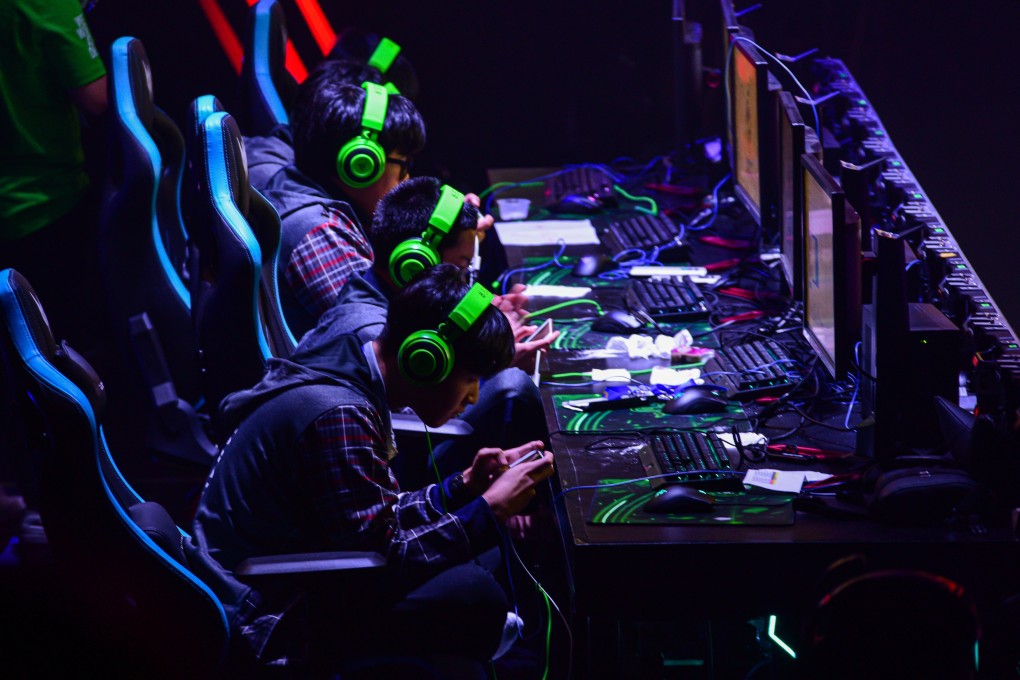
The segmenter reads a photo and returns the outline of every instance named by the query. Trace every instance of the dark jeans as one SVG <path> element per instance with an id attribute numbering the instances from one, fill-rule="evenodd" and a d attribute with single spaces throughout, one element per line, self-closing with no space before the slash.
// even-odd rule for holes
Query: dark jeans
<path id="1" fill-rule="evenodd" d="M 449 659 L 462 659 L 468 667 L 487 663 L 500 642 L 509 606 L 505 591 L 492 572 L 499 567 L 500 553 L 494 548 L 476 560 L 449 568 L 402 596 L 393 596 L 393 584 L 341 594 L 315 593 L 307 598 L 308 609 L 307 630 L 289 630 L 288 635 L 308 636 L 312 641 L 311 653 L 314 665 L 340 668 L 366 661 L 370 664 L 408 658 L 447 663 Z"/>

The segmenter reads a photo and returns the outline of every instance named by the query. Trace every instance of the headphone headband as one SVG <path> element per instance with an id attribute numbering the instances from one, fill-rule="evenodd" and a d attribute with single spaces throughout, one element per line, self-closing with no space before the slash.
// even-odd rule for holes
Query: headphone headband
<path id="1" fill-rule="evenodd" d="M 367 81 L 361 84 L 366 93 L 361 125 L 366 132 L 370 130 L 377 134 L 382 131 L 386 117 L 389 93 L 383 86 Z"/>
<path id="2" fill-rule="evenodd" d="M 388 38 L 384 37 L 380 40 L 368 61 L 367 65 L 377 69 L 381 74 L 385 74 L 401 51 L 401 46 Z"/>
<path id="3" fill-rule="evenodd" d="M 440 325 L 439 332 L 446 340 L 452 340 L 466 332 L 477 322 L 484 312 L 492 303 L 494 295 L 481 284 L 476 282 L 472 286 L 467 293 L 450 313 L 449 318 L 455 326 L 455 330 L 445 323 Z"/>

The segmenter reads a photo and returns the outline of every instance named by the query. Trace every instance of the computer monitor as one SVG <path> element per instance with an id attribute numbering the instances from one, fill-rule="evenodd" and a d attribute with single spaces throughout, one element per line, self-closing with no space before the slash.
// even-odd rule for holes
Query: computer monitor
<path id="1" fill-rule="evenodd" d="M 780 263 L 792 297 L 795 301 L 804 301 L 802 192 L 803 187 L 800 157 L 804 153 L 809 153 L 822 161 L 822 149 L 814 130 L 804 124 L 795 97 L 786 90 L 777 91 L 779 122 L 779 162 L 781 185 L 777 209 L 780 228 Z"/>
<path id="2" fill-rule="evenodd" d="M 805 152 L 801 157 L 803 184 L 803 216 L 805 289 L 804 312 L 804 334 L 833 378 L 844 375 L 853 368 L 853 346 L 860 340 L 861 318 L 861 240 L 859 216 L 849 204 L 841 187 L 815 156 Z"/>
<path id="3" fill-rule="evenodd" d="M 770 237 L 777 233 L 776 197 L 779 191 L 776 100 L 774 93 L 780 89 L 778 81 L 771 75 L 767 61 L 754 46 L 738 37 L 733 46 L 730 67 L 730 109 L 731 141 L 730 156 L 736 194 L 766 235 Z"/>

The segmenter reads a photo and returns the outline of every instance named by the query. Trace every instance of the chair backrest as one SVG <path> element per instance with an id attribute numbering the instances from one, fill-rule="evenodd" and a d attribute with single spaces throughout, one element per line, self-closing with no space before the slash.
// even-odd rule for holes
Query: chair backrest
<path id="1" fill-rule="evenodd" d="M 283 6 L 276 0 L 261 0 L 249 9 L 244 36 L 244 55 L 240 83 L 240 96 L 246 133 L 250 135 L 265 135 L 275 126 L 289 123 L 288 110 L 295 97 L 297 84 L 285 67 L 287 32 Z"/>
<path id="2" fill-rule="evenodd" d="M 105 626 L 109 640 L 120 639 L 115 653 L 158 674 L 185 677 L 210 675 L 223 660 L 229 639 L 229 629 L 222 605 L 214 593 L 183 564 L 182 533 L 160 506 L 144 502 L 120 473 L 106 445 L 102 427 L 106 388 L 85 360 L 67 346 L 56 344 L 37 296 L 27 281 L 13 269 L 0 271 L 0 333 L 18 391 L 21 410 L 31 415 L 26 426 L 35 430 L 30 439 L 40 462 L 41 515 L 54 553 L 96 624 Z"/>
<path id="3" fill-rule="evenodd" d="M 190 294 L 176 261 L 185 259 L 184 245 L 174 245 L 188 238 L 181 225 L 179 197 L 183 160 L 183 138 L 176 126 L 153 102 L 150 67 L 141 41 L 123 36 L 111 46 L 109 83 L 111 108 L 108 125 L 107 164 L 100 221 L 100 261 L 106 301 L 117 352 L 130 359 L 119 363 L 124 374 L 110 376 L 118 383 L 122 404 L 132 404 L 132 410 L 124 415 L 118 408 L 110 414 L 117 437 L 126 429 L 144 429 L 144 435 L 134 433 L 125 439 L 142 445 L 140 439 L 159 452 L 209 464 L 216 454 L 202 438 L 201 425 L 190 406 L 202 400 L 196 344 L 191 324 Z"/>
<path id="4" fill-rule="evenodd" d="M 272 354 L 261 317 L 259 301 L 263 254 L 247 219 L 253 192 L 248 182 L 243 144 L 235 123 L 228 113 L 218 112 L 208 115 L 201 126 L 202 195 L 196 210 L 193 231 L 199 253 L 198 268 L 192 282 L 193 304 L 192 317 L 201 357 L 204 392 L 211 403 L 217 403 L 230 392 L 252 386 L 260 379 Z"/>

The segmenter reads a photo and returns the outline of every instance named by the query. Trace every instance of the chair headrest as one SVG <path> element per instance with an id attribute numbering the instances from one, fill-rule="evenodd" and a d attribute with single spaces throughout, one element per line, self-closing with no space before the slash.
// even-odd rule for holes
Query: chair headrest
<path id="1" fill-rule="evenodd" d="M 116 109 L 119 113 L 126 108 L 133 109 L 141 122 L 148 130 L 151 126 L 155 107 L 154 102 L 151 70 L 145 49 L 141 41 L 132 37 L 123 37 L 116 40 L 111 49 L 111 70 L 114 74 L 114 95 L 116 99 Z"/>
<path id="2" fill-rule="evenodd" d="M 225 172 L 231 197 L 241 214 L 247 218 L 250 206 L 251 187 L 248 172 L 247 158 L 241 133 L 233 117 L 225 113 L 217 113 L 207 117 L 203 125 L 206 151 L 204 157 L 207 164 L 209 173 Z M 222 156 L 222 167 L 218 164 Z"/>
<path id="3" fill-rule="evenodd" d="M 64 341 L 58 342 L 54 339 L 53 334 L 41 302 L 31 285 L 23 275 L 13 269 L 5 271 L 5 286 L 13 295 L 13 301 L 18 307 L 31 343 L 43 358 L 82 391 L 89 403 L 97 420 L 101 420 L 106 402 L 105 386 L 88 361 Z"/>

